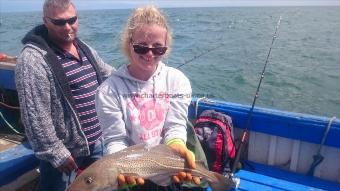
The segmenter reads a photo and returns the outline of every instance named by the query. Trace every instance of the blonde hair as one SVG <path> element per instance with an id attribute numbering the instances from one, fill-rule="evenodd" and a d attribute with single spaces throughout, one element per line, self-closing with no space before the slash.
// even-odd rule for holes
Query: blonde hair
<path id="1" fill-rule="evenodd" d="M 125 55 L 130 59 L 131 58 L 130 45 L 129 47 L 132 37 L 132 36 L 135 31 L 135 30 L 144 25 L 147 25 L 154 24 L 164 28 L 167 32 L 166 37 L 166 45 L 168 49 L 165 55 L 166 56 L 168 55 L 171 49 L 172 40 L 172 36 L 171 31 L 165 17 L 161 11 L 153 5 L 146 5 L 148 6 L 140 7 L 135 9 L 130 16 L 121 36 L 122 44 L 122 48 Z"/>

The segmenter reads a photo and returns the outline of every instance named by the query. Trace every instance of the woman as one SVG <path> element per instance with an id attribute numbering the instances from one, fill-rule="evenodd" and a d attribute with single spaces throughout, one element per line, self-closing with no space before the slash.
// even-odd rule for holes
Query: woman
<path id="1" fill-rule="evenodd" d="M 183 73 L 176 69 L 166 66 L 161 60 L 169 54 L 172 40 L 170 29 L 164 16 L 155 6 L 145 6 L 134 10 L 123 32 L 122 39 L 123 50 L 128 59 L 129 63 L 121 67 L 108 78 L 98 89 L 96 97 L 96 107 L 100 123 L 102 127 L 106 146 L 109 154 L 116 152 L 134 144 L 145 143 L 149 145 L 166 144 L 182 155 L 186 160 L 191 168 L 195 168 L 195 160 L 193 154 L 187 149 L 185 144 L 187 138 L 186 125 L 188 109 L 191 99 L 191 88 L 189 80 Z M 143 184 L 144 180 L 134 177 L 128 177 L 120 176 L 119 180 L 120 184 L 124 184 L 125 182 Z M 190 173 L 180 173 L 181 175 L 172 177 L 174 182 L 178 182 L 192 179 Z M 193 179 L 195 183 L 199 183 L 199 177 Z"/>

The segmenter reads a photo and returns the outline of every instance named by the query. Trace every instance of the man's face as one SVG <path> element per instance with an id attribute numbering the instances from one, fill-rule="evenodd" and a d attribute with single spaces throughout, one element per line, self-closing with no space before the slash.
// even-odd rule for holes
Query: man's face
<path id="1" fill-rule="evenodd" d="M 52 39 L 54 41 L 58 44 L 65 44 L 72 43 L 75 38 L 76 38 L 78 27 L 78 22 L 77 13 L 73 5 L 71 3 L 68 8 L 64 10 L 52 8 L 49 9 L 47 15 L 44 16 L 44 23 L 48 30 L 49 34 L 49 35 Z"/>

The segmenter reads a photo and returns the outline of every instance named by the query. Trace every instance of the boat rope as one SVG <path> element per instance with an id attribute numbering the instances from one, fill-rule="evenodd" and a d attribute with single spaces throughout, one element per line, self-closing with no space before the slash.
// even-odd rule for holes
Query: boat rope
<path id="1" fill-rule="evenodd" d="M 18 131 L 6 120 L 1 111 L 0 112 L 0 116 L 1 118 L 9 128 L 15 132 L 15 133 L 20 134 L 22 134 Z"/>
<path id="2" fill-rule="evenodd" d="M 263 68 L 259 82 L 253 101 L 251 108 L 248 114 L 247 119 L 246 125 L 242 133 L 241 137 L 241 141 L 233 164 L 231 174 L 232 172 L 232 178 L 238 166 L 240 159 L 240 157 L 243 151 L 243 149 L 246 144 L 249 132 L 250 122 L 252 117 L 253 111 L 256 101 L 259 96 L 259 90 L 263 79 L 267 64 L 268 64 L 271 51 L 275 40 L 277 36 L 277 32 L 279 28 L 281 21 L 282 17 L 280 16 L 279 20 L 278 20 L 272 40 L 266 59 L 265 64 Z"/>
<path id="3" fill-rule="evenodd" d="M 324 133 L 320 144 L 316 154 L 314 155 L 313 156 L 313 161 L 307 173 L 308 176 L 313 176 L 314 174 L 315 168 L 322 162 L 324 158 L 321 154 L 321 151 L 322 147 L 324 144 L 328 135 L 330 129 L 333 122 L 336 118 L 334 115 L 329 121 Z"/>
<path id="4" fill-rule="evenodd" d="M 19 110 L 20 110 L 20 107 L 12 106 L 7 104 L 3 102 L 0 102 L 0 105 L 10 109 Z"/>

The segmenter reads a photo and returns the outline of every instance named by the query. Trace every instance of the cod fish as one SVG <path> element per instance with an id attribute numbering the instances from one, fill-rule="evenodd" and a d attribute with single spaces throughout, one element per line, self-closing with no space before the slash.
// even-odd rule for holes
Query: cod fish
<path id="1" fill-rule="evenodd" d="M 184 159 L 182 158 L 168 146 L 161 144 L 150 148 L 141 143 L 127 148 L 115 153 L 106 156 L 92 164 L 81 173 L 69 187 L 69 191 L 92 191 L 117 190 L 118 186 L 117 178 L 119 174 L 130 176 L 142 177 L 151 181 L 160 186 L 167 186 L 171 184 L 171 177 L 182 171 L 190 171 L 192 175 L 200 177 L 208 182 L 213 191 L 227 191 L 234 187 L 234 183 L 231 179 L 217 173 L 208 170 L 202 165 L 204 164 L 196 161 L 196 169 L 191 169 L 187 167 Z"/>

